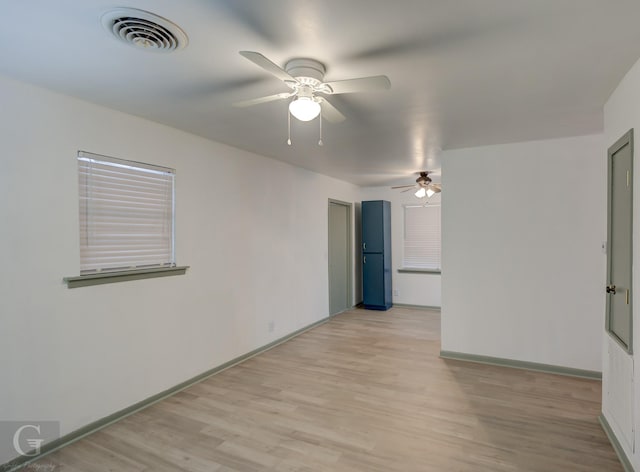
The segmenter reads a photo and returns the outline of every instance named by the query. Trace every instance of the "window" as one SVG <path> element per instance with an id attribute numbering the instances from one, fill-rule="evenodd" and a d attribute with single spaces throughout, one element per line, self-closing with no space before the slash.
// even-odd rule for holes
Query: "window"
<path id="1" fill-rule="evenodd" d="M 404 240 L 403 269 L 411 269 L 439 271 L 441 267 L 441 205 L 413 206 L 407 204 L 404 208 Z"/>
<path id="2" fill-rule="evenodd" d="M 80 275 L 86 275 L 112 271 L 127 271 L 143 269 L 175 267 L 174 228 L 174 189 L 175 171 L 172 169 L 102 156 L 80 151 L 78 155 L 80 215 Z"/>

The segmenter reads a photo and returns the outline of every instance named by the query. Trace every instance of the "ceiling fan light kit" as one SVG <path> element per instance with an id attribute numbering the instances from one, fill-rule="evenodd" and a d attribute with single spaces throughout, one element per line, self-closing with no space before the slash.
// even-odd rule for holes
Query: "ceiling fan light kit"
<path id="1" fill-rule="evenodd" d="M 310 121 L 319 116 L 319 136 L 318 145 L 323 147 L 322 132 L 322 117 L 320 113 L 320 105 L 313 99 L 303 97 L 299 97 L 290 102 L 287 117 L 288 136 L 287 143 L 290 147 L 292 145 L 291 134 L 291 116 L 293 115 L 301 121 Z M 312 106 L 316 105 L 317 109 Z"/>
<path id="2" fill-rule="evenodd" d="M 417 198 L 423 198 L 425 197 L 427 193 L 424 187 L 422 187 L 418 189 L 414 194 Z"/>
<path id="3" fill-rule="evenodd" d="M 321 112 L 321 107 L 318 101 L 312 97 L 303 96 L 299 96 L 291 101 L 289 105 L 289 110 L 292 115 L 299 120 L 304 122 L 314 120 Z"/>

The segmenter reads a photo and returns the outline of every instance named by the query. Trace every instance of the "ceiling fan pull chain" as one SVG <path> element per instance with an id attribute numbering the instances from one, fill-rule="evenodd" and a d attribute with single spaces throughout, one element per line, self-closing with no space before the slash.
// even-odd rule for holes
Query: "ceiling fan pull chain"
<path id="1" fill-rule="evenodd" d="M 287 143 L 290 147 L 292 143 L 291 138 L 291 114 L 289 110 L 287 111 L 288 117 L 288 138 Z"/>
<path id="2" fill-rule="evenodd" d="M 319 146 L 323 146 L 322 133 L 322 113 L 320 113 L 319 116 L 319 139 L 318 144 Z"/>

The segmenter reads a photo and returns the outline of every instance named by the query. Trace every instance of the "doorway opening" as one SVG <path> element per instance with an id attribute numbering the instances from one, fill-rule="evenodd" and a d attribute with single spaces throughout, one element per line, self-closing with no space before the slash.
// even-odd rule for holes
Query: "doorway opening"
<path id="1" fill-rule="evenodd" d="M 328 204 L 328 248 L 329 304 L 329 315 L 332 316 L 352 308 L 352 229 L 351 225 L 352 217 L 352 203 L 329 199 Z"/>

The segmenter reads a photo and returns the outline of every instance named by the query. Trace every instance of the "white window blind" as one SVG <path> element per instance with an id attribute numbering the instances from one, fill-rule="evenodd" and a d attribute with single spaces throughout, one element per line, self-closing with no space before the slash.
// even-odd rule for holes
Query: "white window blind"
<path id="1" fill-rule="evenodd" d="M 428 269 L 441 269 L 441 207 L 438 205 L 416 206 L 412 206 L 406 205 L 404 212 L 404 242 L 403 267 L 407 268 Z"/>
<path id="2" fill-rule="evenodd" d="M 175 267 L 174 242 L 174 190 L 175 170 L 166 168 L 97 155 L 80 151 L 78 156 L 80 211 L 80 251 L 81 275 L 104 271 L 129 270 L 153 267 Z"/>

